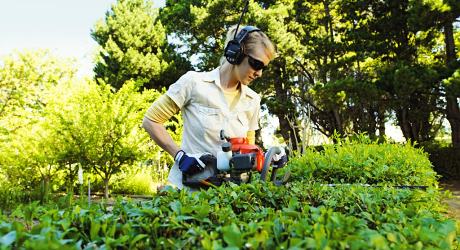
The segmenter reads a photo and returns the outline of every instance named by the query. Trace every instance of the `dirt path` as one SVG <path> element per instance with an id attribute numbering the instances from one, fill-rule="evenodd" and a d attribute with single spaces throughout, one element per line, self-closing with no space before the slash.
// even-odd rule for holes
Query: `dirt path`
<path id="1" fill-rule="evenodd" d="M 448 204 L 449 208 L 449 216 L 456 219 L 456 220 L 460 221 L 460 180 L 456 181 L 453 181 L 443 182 L 439 185 L 443 188 L 452 192 L 452 196 L 450 199 L 446 199 L 445 202 Z"/>

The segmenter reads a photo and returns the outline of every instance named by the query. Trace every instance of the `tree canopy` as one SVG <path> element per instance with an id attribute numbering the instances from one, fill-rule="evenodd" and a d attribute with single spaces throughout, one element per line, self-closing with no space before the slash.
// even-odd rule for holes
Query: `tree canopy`
<path id="1" fill-rule="evenodd" d="M 134 80 L 143 83 L 148 88 L 154 88 L 159 90 L 165 86 L 169 86 L 170 82 L 177 80 L 179 76 L 187 71 L 190 67 L 186 60 L 181 57 L 168 43 L 166 30 L 158 16 L 160 11 L 154 7 L 151 1 L 139 0 L 120 0 L 107 12 L 104 19 L 99 21 L 91 32 L 92 37 L 100 46 L 100 50 L 94 70 L 96 78 L 102 80 L 118 89 L 128 80 Z"/>
<path id="2" fill-rule="evenodd" d="M 347 136 L 365 132 L 374 137 L 385 136 L 385 123 L 394 119 L 407 140 L 422 142 L 432 140 L 441 126 L 441 120 L 447 116 L 448 110 L 444 97 L 447 90 L 441 82 L 453 74 L 452 68 L 458 67 L 447 64 L 448 40 L 458 47 L 458 28 L 452 33 L 453 39 L 449 40 L 444 31 L 447 24 L 452 25 L 459 16 L 458 5 L 455 1 L 373 1 L 344 1 L 340 0 L 312 1 L 283 0 L 279 1 L 250 1 L 248 10 L 241 23 L 259 26 L 277 45 L 279 56 L 273 61 L 263 77 L 252 85 L 261 95 L 270 112 L 278 117 L 281 129 L 280 133 L 286 141 L 294 142 L 299 137 L 302 121 L 311 121 L 316 129 L 328 136 L 335 135 Z M 198 70 L 206 70 L 218 66 L 218 60 L 222 54 L 226 29 L 237 22 L 245 1 L 203 1 L 175 0 L 166 2 L 166 6 L 160 10 L 160 16 L 168 32 L 176 35 L 180 41 L 188 47 L 187 54 L 199 57 Z M 452 130 L 456 130 L 455 124 L 451 123 Z"/>

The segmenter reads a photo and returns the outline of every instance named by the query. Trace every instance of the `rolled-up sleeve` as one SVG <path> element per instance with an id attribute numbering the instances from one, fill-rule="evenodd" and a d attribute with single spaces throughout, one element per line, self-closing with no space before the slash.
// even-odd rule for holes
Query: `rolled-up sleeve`
<path id="1" fill-rule="evenodd" d="M 172 116 L 180 111 L 175 102 L 167 95 L 163 95 L 155 101 L 147 111 L 145 115 L 145 117 L 152 121 L 163 124 L 164 123 L 172 117 Z"/>
<path id="2" fill-rule="evenodd" d="M 170 85 L 170 86 L 166 93 L 176 104 L 180 109 L 189 102 L 192 95 L 193 88 L 194 84 L 193 76 L 193 72 L 188 72 L 185 74 L 177 80 L 174 84 Z"/>

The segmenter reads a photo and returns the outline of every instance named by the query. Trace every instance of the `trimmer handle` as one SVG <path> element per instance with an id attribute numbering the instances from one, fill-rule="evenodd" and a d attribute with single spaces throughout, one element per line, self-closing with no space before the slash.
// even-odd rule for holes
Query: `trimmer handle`
<path id="1" fill-rule="evenodd" d="M 274 155 L 281 153 L 281 149 L 278 147 L 273 147 L 268 150 L 268 151 L 266 155 L 261 173 L 261 179 L 262 181 L 266 181 L 269 169 L 272 164 L 273 163 L 271 176 L 270 181 L 274 183 L 274 184 L 278 186 L 283 184 L 287 182 L 290 176 L 290 172 L 286 172 L 286 173 L 281 180 L 277 180 L 277 173 L 278 169 L 282 168 L 287 162 L 287 156 L 285 155 L 278 161 L 277 162 L 273 162 L 273 159 Z"/>
<path id="2" fill-rule="evenodd" d="M 280 148 L 275 146 L 269 149 L 266 155 L 261 172 L 261 180 L 264 181 L 265 181 L 269 170 L 270 164 L 271 166 L 272 160 L 274 155 L 277 154 L 281 153 L 281 149 Z"/>

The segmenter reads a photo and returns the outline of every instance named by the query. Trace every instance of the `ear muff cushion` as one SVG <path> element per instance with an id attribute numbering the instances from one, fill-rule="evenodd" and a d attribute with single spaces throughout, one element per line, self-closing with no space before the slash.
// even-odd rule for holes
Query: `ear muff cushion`
<path id="1" fill-rule="evenodd" d="M 232 64 L 240 64 L 243 58 L 243 53 L 241 45 L 238 41 L 234 40 L 231 40 L 227 45 L 227 46 L 225 49 L 225 56 L 228 62 Z"/>
<path id="2" fill-rule="evenodd" d="M 254 26 L 245 26 L 244 28 L 239 31 L 235 39 L 231 40 L 227 45 L 224 51 L 224 55 L 229 63 L 232 64 L 237 65 L 241 63 L 244 58 L 244 53 L 242 44 L 249 33 L 256 31 L 260 31 L 261 30 Z"/>

